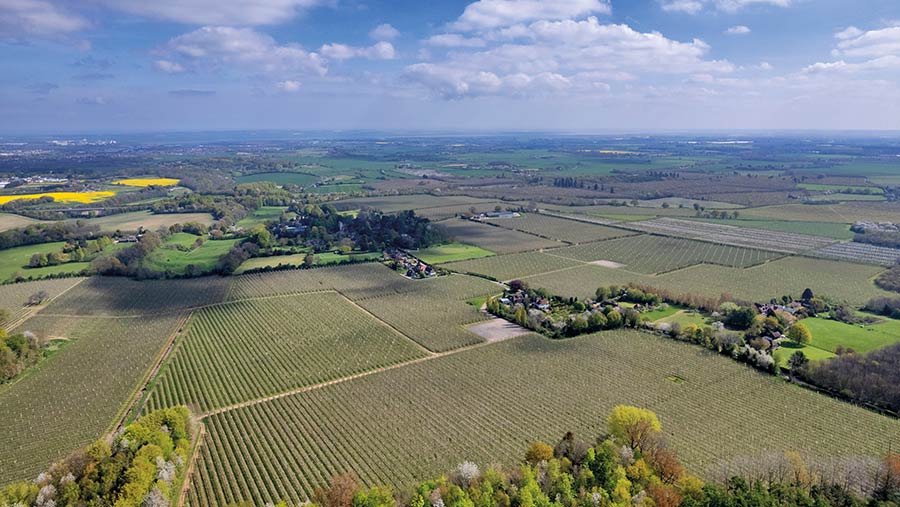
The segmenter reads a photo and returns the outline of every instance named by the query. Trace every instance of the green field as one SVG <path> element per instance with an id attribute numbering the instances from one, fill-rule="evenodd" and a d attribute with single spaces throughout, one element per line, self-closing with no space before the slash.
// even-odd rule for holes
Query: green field
<path id="1" fill-rule="evenodd" d="M 782 342 L 780 347 L 772 352 L 772 355 L 779 367 L 787 368 L 789 359 L 792 354 L 801 350 L 809 361 L 818 361 L 830 359 L 836 357 L 835 353 L 821 349 L 811 345 L 803 345 L 787 340 Z"/>
<path id="2" fill-rule="evenodd" d="M 662 318 L 654 322 L 659 323 L 678 324 L 682 326 L 691 325 L 702 326 L 710 324 L 705 316 L 695 311 L 679 310 L 666 317 Z"/>
<path id="3" fill-rule="evenodd" d="M 450 219 L 438 223 L 453 240 L 477 246 L 483 249 L 502 254 L 557 247 L 566 245 L 565 243 L 543 238 L 537 236 L 469 220 L 455 219 Z"/>
<path id="4" fill-rule="evenodd" d="M 0 386 L 0 404 L 3 408 L 3 422 L 0 429 L 0 485 L 15 480 L 31 479 L 51 464 L 79 447 L 89 444 L 111 430 L 169 336 L 176 328 L 179 319 L 177 315 L 118 319 L 79 317 L 31 317 L 17 331 L 31 331 L 43 337 L 64 337 L 72 341 L 62 351 L 45 360 L 14 384 Z M 57 309 L 51 304 L 46 311 L 53 312 Z"/>
<path id="5" fill-rule="evenodd" d="M 460 243 L 450 243 L 423 249 L 413 252 L 416 257 L 429 264 L 437 264 L 458 261 L 480 258 L 495 255 L 493 252 L 474 246 Z"/>
<path id="6" fill-rule="evenodd" d="M 192 244 L 198 237 L 189 238 L 190 234 L 181 233 L 166 240 L 164 245 L 150 253 L 144 260 L 144 266 L 160 272 L 167 272 L 175 274 L 184 274 L 190 265 L 196 266 L 201 272 L 211 272 L 216 268 L 220 260 L 231 248 L 237 244 L 239 240 L 207 240 L 201 246 L 185 251 L 167 247 L 188 243 Z"/>
<path id="7" fill-rule="evenodd" d="M 812 333 L 813 339 L 811 346 L 834 353 L 838 346 L 848 347 L 859 353 L 864 353 L 896 343 L 900 341 L 900 321 L 888 319 L 876 324 L 863 326 L 846 324 L 841 322 L 822 318 L 809 318 L 802 321 Z"/>
<path id="8" fill-rule="evenodd" d="M 236 227 L 248 229 L 256 225 L 270 222 L 277 221 L 280 217 L 287 209 L 286 207 L 276 206 L 264 206 L 255 210 L 246 217 L 238 221 L 235 225 Z"/>
<path id="9" fill-rule="evenodd" d="M 305 262 L 306 253 L 252 258 L 247 260 L 235 271 L 235 274 L 240 274 L 250 270 L 268 267 L 287 266 L 303 266 Z M 371 252 L 347 254 L 336 254 L 332 252 L 325 252 L 323 253 L 314 254 L 314 266 L 324 266 L 364 260 L 375 260 L 382 258 L 382 253 L 378 252 Z"/>
<path id="10" fill-rule="evenodd" d="M 826 184 L 801 183 L 796 186 L 804 189 L 827 192 L 839 193 L 843 193 L 849 190 L 850 192 L 859 191 L 869 191 L 873 194 L 882 194 L 884 193 L 883 189 L 876 187 L 860 186 L 848 185 Z"/>
<path id="11" fill-rule="evenodd" d="M 49 254 L 55 252 L 61 252 L 66 243 L 63 241 L 18 247 L 0 250 L 0 282 L 13 280 L 17 275 L 26 278 L 38 279 L 54 274 L 73 274 L 82 272 L 91 266 L 89 262 L 73 262 L 50 266 L 34 268 L 27 267 L 32 256 L 37 253 Z"/>
<path id="12" fill-rule="evenodd" d="M 644 320 L 651 322 L 655 322 L 673 315 L 684 309 L 676 305 L 666 305 L 654 310 L 642 313 L 641 316 Z"/>
<path id="13" fill-rule="evenodd" d="M 244 501 L 261 504 L 283 498 L 295 504 L 308 499 L 315 487 L 327 481 L 331 474 L 354 471 L 366 486 L 387 483 L 400 488 L 437 475 L 468 459 L 485 467 L 493 463 L 512 465 L 521 459 L 521 450 L 534 440 L 554 442 L 568 430 L 589 441 L 605 429 L 603 417 L 617 403 L 646 407 L 658 414 L 673 447 L 690 470 L 700 473 L 724 459 L 788 449 L 816 456 L 879 455 L 900 445 L 900 422 L 795 386 L 689 344 L 631 331 L 617 331 L 555 341 L 532 335 L 435 359 L 218 414 L 205 419 L 208 432 L 192 481 L 188 504 L 201 507 Z M 753 393 L 753 404 L 734 393 Z M 764 425 L 780 428 L 778 432 L 759 432 Z M 673 375 L 685 380 L 677 383 L 669 380 Z"/>
<path id="14" fill-rule="evenodd" d="M 272 299 L 229 303 L 199 310 L 192 319 L 186 336 L 155 384 L 148 405 L 154 409 L 183 404 L 207 411 L 370 370 L 422 356 L 422 352 L 407 339 L 365 313 L 337 293 L 326 292 Z"/>

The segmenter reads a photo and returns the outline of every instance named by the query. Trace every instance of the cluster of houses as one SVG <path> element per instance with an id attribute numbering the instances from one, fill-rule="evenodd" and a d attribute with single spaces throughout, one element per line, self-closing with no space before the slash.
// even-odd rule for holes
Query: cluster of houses
<path id="1" fill-rule="evenodd" d="M 528 309 L 530 308 L 542 311 L 546 311 L 550 309 L 551 306 L 549 298 L 539 296 L 537 297 L 529 297 L 526 291 L 521 290 L 516 292 L 510 293 L 499 299 L 499 303 L 509 306 L 515 306 L 520 305 Z"/>
<path id="2" fill-rule="evenodd" d="M 470 217 L 471 220 L 477 221 L 481 221 L 491 219 L 516 218 L 521 216 L 520 213 L 512 211 L 492 211 L 494 212 L 489 212 L 477 214 Z"/>
<path id="3" fill-rule="evenodd" d="M 385 252 L 385 256 L 397 271 L 402 271 L 407 278 L 414 279 L 432 278 L 439 274 L 432 266 L 427 264 L 419 259 L 401 250 L 394 249 Z"/>

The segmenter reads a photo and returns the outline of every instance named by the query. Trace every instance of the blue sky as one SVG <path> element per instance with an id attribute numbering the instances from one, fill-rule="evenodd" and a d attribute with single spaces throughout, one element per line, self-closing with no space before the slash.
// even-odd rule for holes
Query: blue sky
<path id="1" fill-rule="evenodd" d="M 450 1 L 303 0 L 0 0 L 0 132 L 93 132 L 226 129 L 545 130 L 580 131 L 719 129 L 851 129 L 900 130 L 900 3 L 895 0 L 507 0 Z"/>

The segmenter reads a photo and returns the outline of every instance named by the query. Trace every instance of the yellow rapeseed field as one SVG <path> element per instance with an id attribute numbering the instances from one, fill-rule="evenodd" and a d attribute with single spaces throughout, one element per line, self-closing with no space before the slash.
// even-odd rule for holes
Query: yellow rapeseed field
<path id="1" fill-rule="evenodd" d="M 153 185 L 158 186 L 172 186 L 177 185 L 180 181 L 179 179 L 167 178 L 133 178 L 131 179 L 125 179 L 114 181 L 113 184 L 140 187 L 145 187 Z"/>
<path id="2" fill-rule="evenodd" d="M 51 192 L 30 194 L 8 195 L 0 195 L 0 206 L 14 200 L 25 199 L 36 199 L 47 196 L 52 197 L 55 202 L 68 203 L 92 203 L 114 196 L 116 192 L 108 191 L 90 191 L 86 192 Z"/>

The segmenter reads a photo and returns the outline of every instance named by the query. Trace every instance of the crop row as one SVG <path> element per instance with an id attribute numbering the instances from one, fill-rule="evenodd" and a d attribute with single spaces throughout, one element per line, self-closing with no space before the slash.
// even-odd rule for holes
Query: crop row
<path id="1" fill-rule="evenodd" d="M 464 273 L 474 273 L 489 276 L 499 280 L 509 280 L 542 273 L 579 266 L 583 262 L 541 252 L 524 252 L 520 253 L 489 257 L 445 264 L 441 267 Z M 553 250 L 554 253 L 566 250 L 566 249 Z"/>
<path id="2" fill-rule="evenodd" d="M 147 318 L 100 318 L 96 317 L 60 318 L 37 316 L 28 320 L 17 331 L 32 331 L 41 337 L 67 338 L 72 342 L 13 384 L 0 387 L 0 404 L 3 422 L 0 426 L 0 484 L 32 477 L 69 452 L 98 438 L 113 424 L 115 418 L 150 367 L 176 326 L 178 315 Z"/>
<path id="3" fill-rule="evenodd" d="M 560 241 L 571 243 L 584 243 L 634 234 L 624 230 L 587 223 L 583 221 L 579 221 L 534 213 L 529 213 L 520 217 L 491 220 L 491 223 L 504 228 L 516 230 Z"/>
<path id="4" fill-rule="evenodd" d="M 202 507 L 245 501 L 259 504 L 284 498 L 293 503 L 308 499 L 315 487 L 325 484 L 332 474 L 354 471 L 366 485 L 387 483 L 401 488 L 449 470 L 466 459 L 482 465 L 514 463 L 532 439 L 554 442 L 569 429 L 590 442 L 603 428 L 602 414 L 623 403 L 644 406 L 658 413 L 675 449 L 692 471 L 702 474 L 706 468 L 722 459 L 789 448 L 814 455 L 878 455 L 900 445 L 900 422 L 760 375 L 744 366 L 692 346 L 632 331 L 617 331 L 556 342 L 533 335 L 416 364 L 206 418 L 209 436 L 192 479 L 191 507 Z M 674 374 L 685 381 L 678 383 L 669 380 Z M 753 393 L 751 401 L 737 393 Z"/>
<path id="5" fill-rule="evenodd" d="M 749 301 L 767 301 L 774 297 L 785 295 L 799 296 L 805 288 L 811 288 L 815 294 L 860 306 L 873 297 L 890 295 L 875 287 L 871 279 L 881 271 L 880 267 L 829 260 L 789 256 L 746 269 L 703 264 L 655 276 L 651 276 L 593 265 L 579 267 L 559 272 L 533 276 L 525 278 L 532 287 L 543 287 L 556 294 L 585 298 L 593 296 L 596 287 L 614 284 L 640 283 L 681 293 L 687 293 L 708 297 L 717 297 L 723 294 L 731 298 Z"/>
<path id="6" fill-rule="evenodd" d="M 150 409 L 184 404 L 205 411 L 347 376 L 419 357 L 423 354 L 404 337 L 377 321 L 336 293 L 321 293 L 233 303 L 207 308 L 196 312 L 185 337 L 156 381 L 148 402 Z"/>
<path id="7" fill-rule="evenodd" d="M 405 290 L 415 282 L 399 275 L 380 263 L 366 263 L 344 266 L 335 266 L 307 269 L 288 270 L 256 274 L 247 274 L 233 277 L 229 300 L 240 300 L 249 298 L 330 290 L 338 290 L 352 299 L 372 297 Z"/>
<path id="8" fill-rule="evenodd" d="M 440 223 L 450 237 L 458 241 L 475 245 L 500 254 L 504 254 L 564 246 L 565 244 L 557 241 L 546 239 L 533 235 L 469 220 L 451 219 Z"/>
<path id="9" fill-rule="evenodd" d="M 894 266 L 900 259 L 900 250 L 892 248 L 878 246 L 869 244 L 850 242 L 837 243 L 815 251 L 810 254 L 819 257 L 886 266 Z"/>
<path id="10" fill-rule="evenodd" d="M 719 243 L 789 253 L 798 253 L 821 248 L 835 242 L 827 238 L 784 232 L 780 232 L 687 220 L 671 218 L 658 218 L 650 220 L 624 223 L 620 226 L 637 231 Z"/>
<path id="11" fill-rule="evenodd" d="M 553 254 L 586 262 L 609 260 L 624 264 L 626 270 L 649 274 L 666 272 L 701 263 L 717 264 L 734 267 L 749 267 L 779 257 L 777 253 L 762 250 L 736 247 L 727 245 L 649 235 L 640 235 L 592 243 L 554 250 Z"/>
<path id="12" fill-rule="evenodd" d="M 229 279 L 220 277 L 209 277 L 190 279 L 168 280 L 136 281 L 120 277 L 91 277 L 56 300 L 44 311 L 55 314 L 90 315 L 144 315 L 180 312 L 187 308 L 196 307 L 219 302 L 225 299 L 229 285 Z"/>
<path id="13" fill-rule="evenodd" d="M 27 304 L 29 297 L 40 292 L 45 292 L 48 297 L 52 298 L 57 296 L 74 285 L 85 280 L 82 278 L 61 278 L 11 284 L 0 285 L 0 309 L 4 309 L 9 312 L 11 320 L 21 316 L 27 309 Z"/>

